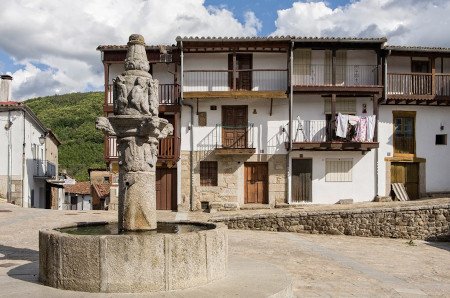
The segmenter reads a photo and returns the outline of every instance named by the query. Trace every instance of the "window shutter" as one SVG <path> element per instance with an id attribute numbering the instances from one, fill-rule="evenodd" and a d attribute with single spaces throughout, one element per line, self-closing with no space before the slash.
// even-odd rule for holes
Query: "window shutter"
<path id="1" fill-rule="evenodd" d="M 353 159 L 326 159 L 325 180 L 327 182 L 352 182 L 352 175 Z"/>
<path id="2" fill-rule="evenodd" d="M 218 162 L 216 161 L 200 161 L 200 185 L 203 186 L 217 186 L 218 182 L 217 180 L 218 172 Z"/>
<path id="3" fill-rule="evenodd" d="M 312 50 L 310 49 L 295 49 L 294 52 L 294 75 L 311 75 L 311 58 Z"/>
<path id="4" fill-rule="evenodd" d="M 356 99 L 354 98 L 337 98 L 336 101 L 336 113 L 349 114 L 356 114 Z M 325 114 L 331 114 L 331 100 L 330 98 L 326 98 L 324 102 L 325 104 L 324 110 Z"/>

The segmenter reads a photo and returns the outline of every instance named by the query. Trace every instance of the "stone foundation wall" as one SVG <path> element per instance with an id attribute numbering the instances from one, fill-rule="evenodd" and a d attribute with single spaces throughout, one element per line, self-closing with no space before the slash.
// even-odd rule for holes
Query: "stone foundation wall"
<path id="1" fill-rule="evenodd" d="M 194 210 L 199 210 L 201 207 L 201 202 L 216 203 L 221 203 L 230 206 L 230 209 L 237 208 L 244 204 L 244 162 L 268 162 L 268 186 L 269 188 L 268 193 L 269 205 L 273 206 L 277 203 L 285 202 L 286 194 L 286 156 L 281 154 L 272 155 L 262 154 L 256 154 L 251 156 L 243 155 L 216 155 L 212 152 L 206 152 L 198 151 L 194 153 L 194 160 L 193 164 L 194 170 L 193 188 L 194 198 Z M 218 161 L 218 186 L 200 186 L 200 161 Z M 190 187 L 190 155 L 188 150 L 181 152 L 181 199 L 184 203 L 189 201 Z"/>
<path id="2" fill-rule="evenodd" d="M 21 206 L 22 204 L 22 181 L 19 176 L 12 176 L 11 187 L 11 198 L 10 203 Z M 0 175 L 0 197 L 7 199 L 7 195 L 8 185 L 7 187 L 8 176 L 4 175 Z"/>
<path id="3" fill-rule="evenodd" d="M 243 229 L 321 234 L 328 234 L 373 237 L 384 237 L 414 239 L 425 239 L 432 240 L 436 237 L 450 234 L 450 204 L 441 204 L 433 206 L 413 206 L 389 208 L 375 208 L 335 211 L 322 211 L 308 212 L 285 210 L 278 212 L 245 216 L 241 215 L 231 215 L 214 219 L 214 221 L 225 223 L 231 229 Z"/>

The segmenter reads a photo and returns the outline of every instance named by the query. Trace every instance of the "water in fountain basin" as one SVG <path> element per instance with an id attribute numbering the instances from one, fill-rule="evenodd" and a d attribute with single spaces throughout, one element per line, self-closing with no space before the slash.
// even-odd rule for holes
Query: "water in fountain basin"
<path id="1" fill-rule="evenodd" d="M 168 234 L 177 234 L 201 231 L 202 230 L 206 230 L 213 229 L 214 225 L 179 222 L 175 223 L 171 222 L 158 222 L 156 230 L 146 231 L 131 231 L 119 232 L 117 223 L 112 223 L 106 224 L 102 223 L 98 224 L 91 224 L 81 225 L 74 227 L 61 228 L 56 230 L 64 233 L 76 235 L 108 235 L 147 234 L 153 234 L 157 233 Z"/>

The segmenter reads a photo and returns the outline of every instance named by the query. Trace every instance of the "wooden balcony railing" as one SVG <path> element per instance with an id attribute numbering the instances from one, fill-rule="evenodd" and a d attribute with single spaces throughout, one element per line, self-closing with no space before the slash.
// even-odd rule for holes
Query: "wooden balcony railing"
<path id="1" fill-rule="evenodd" d="M 443 96 L 450 96 L 450 74 L 437 74 L 435 75 L 436 81 L 436 95 Z"/>
<path id="2" fill-rule="evenodd" d="M 179 158 L 180 142 L 180 138 L 173 136 L 169 136 L 160 140 L 159 143 L 158 160 L 173 160 Z M 107 154 L 106 159 L 117 159 L 118 157 L 117 146 L 117 142 L 116 137 L 110 135 L 106 141 L 107 143 Z"/>
<path id="3" fill-rule="evenodd" d="M 431 73 L 389 73 L 387 76 L 387 91 L 388 95 L 432 95 L 432 85 L 433 79 Z"/>
<path id="4" fill-rule="evenodd" d="M 170 160 L 177 159 L 179 155 L 180 145 L 180 138 L 178 137 L 173 136 L 169 136 L 159 141 L 159 146 L 158 159 L 161 160 Z"/>
<path id="5" fill-rule="evenodd" d="M 179 104 L 180 96 L 180 86 L 177 84 L 159 84 L 159 101 L 160 105 L 175 105 Z M 107 90 L 106 105 L 112 107 L 113 105 L 113 84 L 109 84 Z"/>
<path id="6" fill-rule="evenodd" d="M 292 83 L 297 86 L 374 86 L 378 85 L 379 69 L 378 65 L 335 65 L 333 70 L 332 65 L 305 64 L 303 65 L 295 65 L 293 70 Z"/>
<path id="7" fill-rule="evenodd" d="M 184 92 L 235 91 L 286 91 L 288 86 L 287 79 L 287 69 L 248 69 L 244 70 L 236 70 L 235 72 L 232 70 L 184 70 Z"/>

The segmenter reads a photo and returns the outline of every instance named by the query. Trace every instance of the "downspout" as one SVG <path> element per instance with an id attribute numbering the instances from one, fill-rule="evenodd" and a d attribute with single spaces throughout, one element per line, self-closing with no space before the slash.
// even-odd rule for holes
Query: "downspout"
<path id="1" fill-rule="evenodd" d="M 293 129 L 292 125 L 293 117 L 293 83 L 292 79 L 293 69 L 293 53 L 294 43 L 295 42 L 291 41 L 290 54 L 289 61 L 290 65 L 289 70 L 289 93 L 290 91 L 289 98 L 289 121 L 288 128 L 289 130 L 288 135 L 289 149 L 288 147 L 287 160 L 287 188 L 288 204 L 292 204 L 292 173 L 291 169 L 292 167 L 291 156 L 293 140 L 292 141 Z"/>
<path id="2" fill-rule="evenodd" d="M 26 139 L 25 141 L 26 135 L 26 114 L 24 109 L 23 111 L 23 142 L 22 165 L 22 171 L 21 175 L 22 181 L 22 207 L 24 207 L 25 203 L 25 183 L 24 178 L 25 174 L 26 158 Z"/>
<path id="3" fill-rule="evenodd" d="M 181 102 L 182 106 L 186 106 L 190 108 L 190 125 L 189 129 L 190 133 L 190 177 L 189 181 L 190 181 L 189 189 L 190 207 L 190 211 L 194 211 L 193 183 L 194 169 L 193 165 L 194 157 L 194 140 L 193 131 L 194 113 L 194 109 L 193 105 L 184 102 L 184 58 L 183 45 L 183 41 L 180 41 L 180 46 L 181 54 L 180 52 L 181 60 L 181 79 L 180 77 L 181 85 Z"/>
<path id="4" fill-rule="evenodd" d="M 10 203 L 11 201 L 11 185 L 12 181 L 11 172 L 11 123 L 12 125 L 11 118 L 11 111 L 8 111 L 8 120 L 7 124 L 5 128 L 7 127 L 7 137 L 8 141 L 7 156 L 7 202 Z"/>

